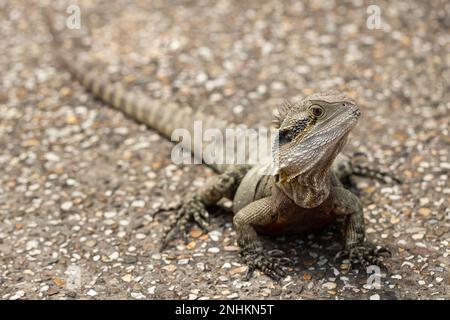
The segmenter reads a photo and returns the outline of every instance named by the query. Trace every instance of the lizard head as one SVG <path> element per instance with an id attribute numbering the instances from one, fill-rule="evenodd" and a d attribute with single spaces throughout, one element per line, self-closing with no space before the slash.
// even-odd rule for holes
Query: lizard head
<path id="1" fill-rule="evenodd" d="M 359 109 L 351 98 L 344 94 L 334 91 L 312 94 L 299 102 L 285 105 L 279 110 L 279 114 L 275 122 L 278 128 L 278 133 L 274 143 L 273 154 L 277 163 L 277 177 L 280 182 L 289 181 L 312 170 L 320 170 L 324 172 L 329 169 L 333 161 L 344 145 L 349 132 L 355 126 L 360 115 Z"/>

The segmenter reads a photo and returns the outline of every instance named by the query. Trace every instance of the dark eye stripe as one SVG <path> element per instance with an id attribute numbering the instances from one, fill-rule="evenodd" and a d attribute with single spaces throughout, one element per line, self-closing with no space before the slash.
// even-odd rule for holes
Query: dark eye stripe
<path id="1" fill-rule="evenodd" d="M 297 136 L 303 132 L 312 122 L 315 122 L 315 120 L 309 117 L 307 117 L 302 119 L 297 122 L 291 127 L 287 129 L 281 130 L 280 131 L 278 136 L 280 145 L 290 142 Z"/>

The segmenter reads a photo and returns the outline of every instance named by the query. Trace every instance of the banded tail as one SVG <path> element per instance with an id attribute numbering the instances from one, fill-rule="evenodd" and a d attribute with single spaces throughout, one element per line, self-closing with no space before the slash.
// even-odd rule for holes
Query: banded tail
<path id="1" fill-rule="evenodd" d="M 216 128 L 223 132 L 227 128 L 232 128 L 236 126 L 211 116 L 207 116 L 200 112 L 194 112 L 190 107 L 181 107 L 175 103 L 163 103 L 158 100 L 150 99 L 141 94 L 126 91 L 121 83 L 117 82 L 113 82 L 103 77 L 99 76 L 71 57 L 61 52 L 62 44 L 57 31 L 54 27 L 50 18 L 48 12 L 43 12 L 47 19 L 47 23 L 53 38 L 58 58 L 62 64 L 82 86 L 96 97 L 134 119 L 157 131 L 163 136 L 170 140 L 174 130 L 181 128 L 188 130 L 191 136 L 191 141 L 183 141 L 183 147 L 190 150 L 195 155 L 203 155 L 204 147 L 204 142 L 199 145 L 194 143 L 194 121 L 203 121 L 202 125 L 203 131 L 209 128 Z M 218 164 L 208 164 L 214 169 L 219 172 L 225 171 L 230 165 Z"/>

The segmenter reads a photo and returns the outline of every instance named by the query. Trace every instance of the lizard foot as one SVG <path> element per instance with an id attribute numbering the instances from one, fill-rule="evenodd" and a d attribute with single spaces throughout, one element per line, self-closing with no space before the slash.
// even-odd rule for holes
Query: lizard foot
<path id="1" fill-rule="evenodd" d="M 341 251 L 335 256 L 334 260 L 335 262 L 339 259 L 345 258 L 349 259 L 352 265 L 356 264 L 367 269 L 371 265 L 375 265 L 380 267 L 385 268 L 382 257 L 386 256 L 386 255 L 390 256 L 391 252 L 386 247 L 376 248 L 372 245 L 366 244 L 360 244 L 358 245 L 352 246 Z"/>
<path id="2" fill-rule="evenodd" d="M 262 251 L 262 249 L 253 249 L 247 250 L 243 249 L 241 252 L 241 256 L 248 267 L 248 269 L 244 278 L 246 282 L 251 278 L 255 270 L 257 269 L 261 271 L 272 279 L 278 282 L 287 275 L 282 269 L 280 265 L 275 262 L 272 258 L 265 255 Z"/>
<path id="3" fill-rule="evenodd" d="M 169 242 L 178 231 L 181 235 L 185 243 L 188 243 L 188 234 L 187 225 L 189 221 L 193 220 L 195 224 L 197 224 L 203 232 L 207 233 L 209 226 L 209 215 L 203 202 L 196 195 L 192 195 L 172 206 L 158 210 L 154 215 L 164 211 L 168 212 L 175 211 L 176 215 L 175 220 L 167 227 L 161 244 L 160 251 L 164 250 Z"/>
<path id="4" fill-rule="evenodd" d="M 367 155 L 361 152 L 357 152 L 353 154 L 352 160 L 353 174 L 364 177 L 371 178 L 375 179 L 383 183 L 390 183 L 395 182 L 393 183 L 402 184 L 402 180 L 393 174 L 376 168 L 371 167 L 367 162 Z"/>

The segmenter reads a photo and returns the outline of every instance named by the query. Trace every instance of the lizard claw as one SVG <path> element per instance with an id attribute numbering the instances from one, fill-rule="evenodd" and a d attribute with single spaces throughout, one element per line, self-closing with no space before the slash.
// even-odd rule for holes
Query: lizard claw
<path id="1" fill-rule="evenodd" d="M 176 215 L 175 219 L 166 230 L 161 244 L 160 251 L 164 250 L 177 231 L 180 233 L 185 243 L 188 243 L 188 234 L 187 225 L 190 220 L 193 220 L 200 228 L 203 232 L 207 233 L 209 228 L 209 215 L 202 201 L 198 197 L 194 195 L 183 201 L 168 209 L 159 210 L 157 213 L 164 211 L 176 211 Z"/>
<path id="2" fill-rule="evenodd" d="M 355 245 L 338 252 L 334 259 L 335 263 L 338 259 L 345 258 L 349 258 L 351 265 L 358 265 L 362 267 L 366 270 L 370 265 L 375 265 L 380 267 L 385 268 L 382 257 L 386 255 L 392 255 L 388 248 L 383 247 L 379 248 L 375 248 L 371 245 L 365 244 L 358 244 L 360 245 Z"/>
<path id="3" fill-rule="evenodd" d="M 283 279 L 286 275 L 285 271 L 271 258 L 262 253 L 262 249 L 245 250 L 245 248 L 241 253 L 241 255 L 248 267 L 244 280 L 247 281 L 251 278 L 255 270 L 257 269 L 261 271 L 272 279 L 278 282 Z"/>

